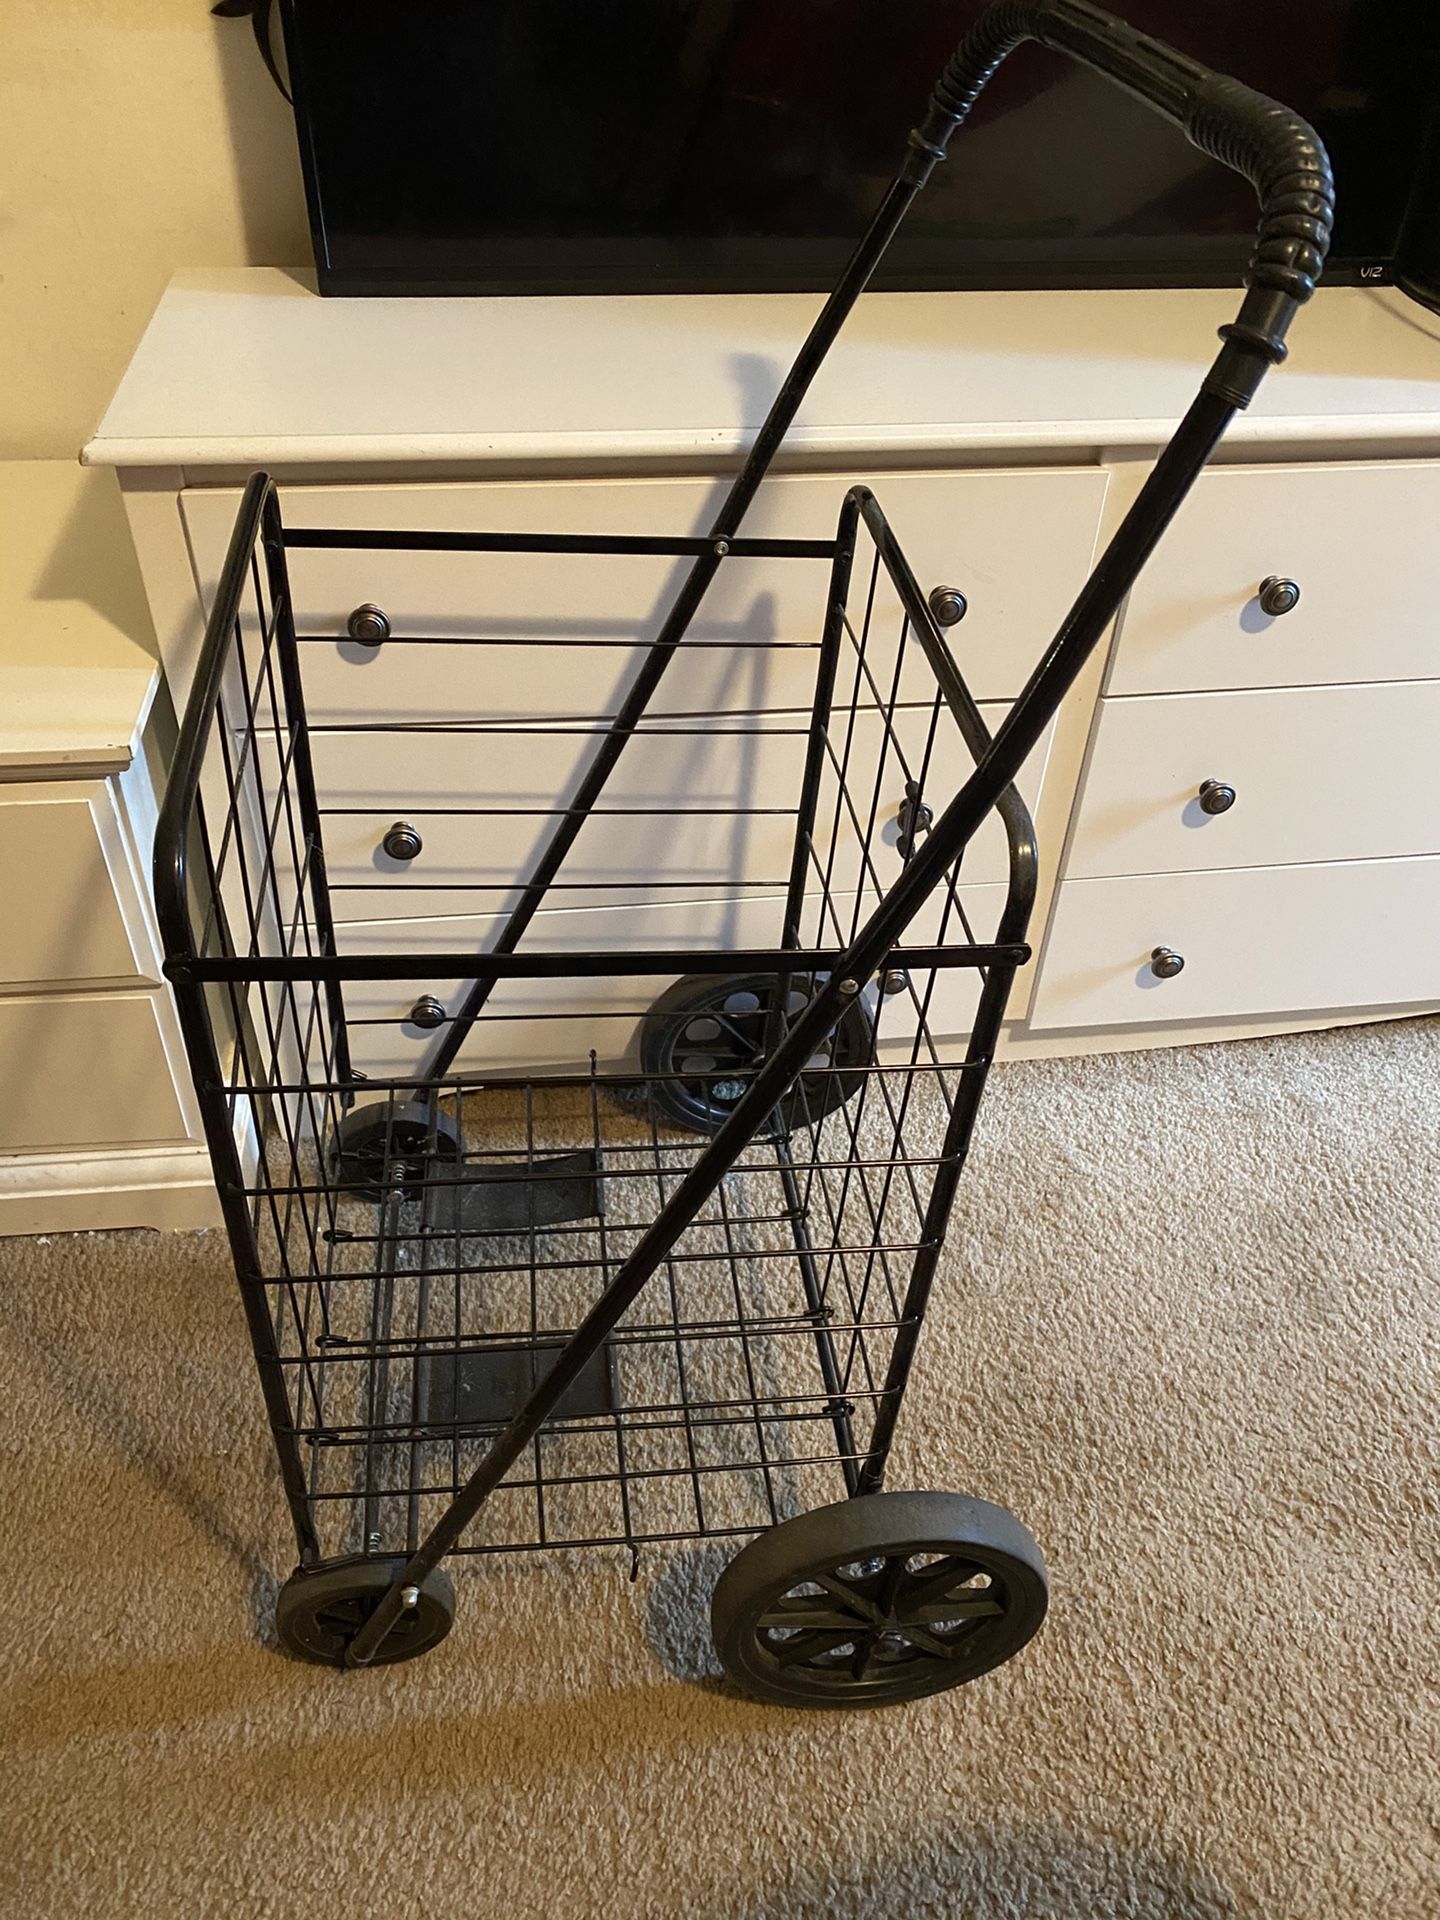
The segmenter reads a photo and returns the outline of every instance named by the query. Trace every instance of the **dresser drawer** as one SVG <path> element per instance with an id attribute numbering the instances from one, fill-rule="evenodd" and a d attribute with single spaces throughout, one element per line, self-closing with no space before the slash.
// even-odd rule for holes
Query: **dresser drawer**
<path id="1" fill-rule="evenodd" d="M 496 555 L 295 550 L 288 556 L 299 631 L 319 638 L 301 650 L 311 720 L 610 713 L 615 709 L 689 562 L 633 556 Z M 1107 478 L 1099 469 L 867 474 L 924 588 L 944 582 L 964 589 L 970 610 L 952 637 L 977 697 L 1013 698 L 1077 591 L 1091 560 Z M 287 487 L 281 509 L 291 525 L 548 533 L 688 535 L 706 530 L 723 495 L 722 482 L 697 479 L 614 480 Z M 828 584 L 827 562 L 735 558 L 723 566 L 690 630 L 691 646 L 669 668 L 652 710 L 678 712 L 804 707 L 810 703 Z M 832 538 L 850 476 L 783 475 L 767 480 L 743 525 L 746 537 Z M 231 489 L 190 489 L 181 496 L 196 572 L 209 604 L 240 496 Z M 383 606 L 398 636 L 494 635 L 512 644 L 480 647 L 386 643 L 372 650 L 343 639 L 348 613 L 364 601 Z M 870 649 L 878 679 L 899 632 L 900 615 L 886 588 L 875 600 Z M 928 699 L 935 689 L 916 648 L 913 674 L 901 689 L 903 698 Z M 856 616 L 864 609 L 865 581 L 857 581 Z"/>
<path id="2" fill-rule="evenodd" d="M 1068 881 L 1058 889 L 1029 1023 L 1038 1030 L 1233 1019 L 1356 1008 L 1440 1004 L 1440 857 Z M 1183 956 L 1184 970 L 1167 980 L 1152 972 L 1151 955 L 1159 947 Z"/>
<path id="3" fill-rule="evenodd" d="M 1114 693 L 1214 690 L 1429 677 L 1440 673 L 1434 614 L 1440 583 L 1440 547 L 1428 534 L 1440 519 L 1440 462 L 1392 462 L 1303 467 L 1214 468 L 1201 475 L 1129 598 L 1108 690 Z M 1292 580 L 1301 591 L 1293 611 L 1268 617 L 1256 597 L 1269 576 Z"/>
<path id="4" fill-rule="evenodd" d="M 0 1153 L 16 1153 L 179 1142 L 189 1137 L 164 1042 L 159 995 L 110 993 L 86 996 L 52 995 L 0 999 Z"/>
<path id="5" fill-rule="evenodd" d="M 516 881 L 532 871 L 598 744 L 593 731 L 316 733 L 313 756 L 335 915 L 340 921 L 504 911 L 517 898 Z M 548 903 L 556 907 L 601 907 L 730 894 L 743 884 L 782 892 L 787 881 L 809 734 L 809 715 L 792 712 L 701 724 L 672 719 L 630 740 L 598 807 L 584 823 Z M 888 733 L 874 711 L 835 719 L 817 796 L 815 838 L 832 890 L 858 886 L 864 870 L 882 888 L 898 878 L 907 777 L 923 779 L 923 799 L 937 814 L 974 768 L 950 714 L 904 708 Z M 966 859 L 967 877 L 1001 882 L 1009 872 L 1005 832 L 994 817 L 985 822 Z M 415 828 L 420 853 L 400 859 L 384 851 L 387 832 L 399 822 Z M 1033 807 L 1039 793 L 1049 734 L 1023 770 L 1019 785 Z M 1007 711 L 994 703 L 983 711 L 993 730 Z"/>
<path id="6" fill-rule="evenodd" d="M 1065 871 L 1068 878 L 1374 858 L 1440 851 L 1440 681 L 1109 699 L 1102 706 Z M 1222 791 L 1201 795 L 1206 782 L 1234 790 L 1234 802 L 1220 812 L 1206 810 L 1229 797 Z"/>
<path id="7" fill-rule="evenodd" d="M 498 982 L 484 1017 L 458 1058 L 460 1070 L 584 1070 L 593 1047 L 602 1066 L 634 1066 L 636 1030 L 645 1012 L 670 982 L 653 975 Z M 497 915 L 341 927 L 338 940 L 340 953 L 379 951 L 415 954 L 418 973 L 412 980 L 350 983 L 343 989 L 354 1063 L 372 1074 L 418 1074 L 435 1040 L 435 1030 L 414 1025 L 407 1016 L 422 995 L 432 995 L 452 1014 L 463 997 L 469 980 L 427 971 L 426 956 L 487 947 L 502 923 Z M 784 910 L 781 897 L 756 897 L 594 911 L 545 911 L 533 925 L 529 946 L 549 952 L 673 947 L 698 951 L 777 944 Z M 932 1035 L 967 1033 L 981 986 L 975 969 L 942 971 L 931 996 L 928 1023 Z M 855 918 L 854 896 L 836 895 L 826 911 L 815 896 L 806 902 L 801 939 L 814 945 L 850 934 Z M 964 904 L 977 939 L 992 938 L 1007 894 L 1003 885 L 966 886 Z M 914 1033 L 914 1008 L 907 994 L 886 1002 L 880 1029 L 884 1038 L 899 1045 Z M 937 938 L 943 929 L 939 899 L 923 908 L 906 940 L 913 945 Z M 943 917 L 944 937 L 953 940 L 957 931 L 952 913 Z"/>
<path id="8" fill-rule="evenodd" d="M 7 906 L 0 923 L 0 982 L 9 987 L 158 977 L 158 962 L 110 790 L 104 782 L 0 786 L 0 898 Z"/>

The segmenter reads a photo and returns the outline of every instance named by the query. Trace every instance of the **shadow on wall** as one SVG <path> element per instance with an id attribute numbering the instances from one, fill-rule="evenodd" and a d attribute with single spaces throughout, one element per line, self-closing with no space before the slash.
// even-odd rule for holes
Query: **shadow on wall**
<path id="1" fill-rule="evenodd" d="M 265 69 L 248 18 L 212 17 L 211 21 L 248 259 L 254 264 L 289 266 L 308 265 L 311 255 L 307 214 L 292 110 Z"/>
<path id="2" fill-rule="evenodd" d="M 86 474 L 56 543 L 32 587 L 37 599 L 83 603 L 155 656 L 157 645 L 139 568 L 134 555 L 119 489 L 112 472 L 95 470 Z"/>

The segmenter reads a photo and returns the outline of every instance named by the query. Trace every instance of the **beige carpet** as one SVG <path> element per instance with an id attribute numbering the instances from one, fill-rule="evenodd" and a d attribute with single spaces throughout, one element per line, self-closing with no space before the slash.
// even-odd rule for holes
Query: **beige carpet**
<path id="1" fill-rule="evenodd" d="M 1213 1920 L 1219 1916 L 1419 1920 L 1440 1915 L 1437 1462 L 1440 1391 L 1440 1024 L 1420 1023 L 1198 1050 L 1013 1067 L 997 1073 L 906 1415 L 892 1485 L 953 1486 L 1011 1504 L 1039 1534 L 1052 1568 L 1050 1623 L 1022 1658 L 966 1691 L 870 1716 L 795 1716 L 730 1698 L 713 1679 L 703 1626 L 715 1548 L 651 1556 L 633 1588 L 606 1555 L 462 1567 L 457 1628 L 418 1664 L 352 1677 L 288 1663 L 269 1646 L 272 1592 L 290 1566 L 284 1518 L 221 1236 L 98 1235 L 0 1243 L 6 1599 L 0 1883 L 8 1916 L 598 1916 L 752 1920 L 921 1916 L 958 1920 Z"/>

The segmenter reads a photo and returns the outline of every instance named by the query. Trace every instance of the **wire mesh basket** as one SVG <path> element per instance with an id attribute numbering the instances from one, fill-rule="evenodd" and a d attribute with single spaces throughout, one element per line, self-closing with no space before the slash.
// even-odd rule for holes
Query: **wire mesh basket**
<path id="1" fill-rule="evenodd" d="M 229 1059 L 209 1091 L 214 1127 L 237 1145 L 233 1196 L 263 1307 L 285 1432 L 299 1442 L 299 1513 L 320 1557 L 411 1554 L 728 1119 L 787 1020 L 801 1009 L 929 834 L 931 784 L 951 792 L 987 738 L 933 621 L 917 629 L 918 592 L 868 491 L 851 493 L 836 540 L 797 543 L 821 593 L 810 712 L 779 717 L 722 708 L 642 724 L 628 748 L 642 788 L 653 743 L 667 780 L 674 739 L 763 736 L 788 773 L 784 825 L 789 873 L 750 882 L 745 908 L 755 947 L 715 948 L 706 918 L 689 915 L 692 949 L 636 954 L 621 941 L 508 966 L 448 1071 L 404 1076 L 375 1070 L 393 1021 L 348 1021 L 345 996 L 380 975 L 406 999 L 478 958 L 406 954 L 404 920 L 390 924 L 391 952 L 354 954 L 382 922 L 336 923 L 318 862 L 330 814 L 310 769 L 324 729 L 306 726 L 298 665 L 313 638 L 291 628 L 285 545 L 366 537 L 284 529 L 275 489 L 253 484 L 236 533 L 230 593 L 205 670 L 216 690 L 187 810 L 187 1000 Z M 896 946 L 823 1043 L 493 1494 L 457 1552 L 749 1533 L 824 1499 L 878 1484 L 908 1354 L 989 1052 L 969 1039 L 976 1007 L 988 996 L 987 1043 L 1022 946 L 1035 883 L 1035 845 L 1024 801 L 1008 786 L 995 816 L 1010 883 L 967 893 L 957 857 L 924 910 L 915 947 Z M 419 790 L 436 735 L 461 733 L 483 750 L 498 726 L 482 713 L 374 726 L 404 743 Z M 744 793 L 669 802 L 671 824 L 747 818 Z M 541 754 L 552 723 L 515 716 L 500 724 Z M 734 542 L 727 565 L 775 561 L 774 542 Z M 477 791 L 470 813 L 484 823 L 509 809 Z M 996 924 L 973 924 L 977 891 Z"/>

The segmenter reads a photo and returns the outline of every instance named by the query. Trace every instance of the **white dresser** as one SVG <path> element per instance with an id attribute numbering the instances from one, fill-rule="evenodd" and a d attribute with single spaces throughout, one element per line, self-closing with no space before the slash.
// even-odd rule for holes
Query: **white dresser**
<path id="1" fill-rule="evenodd" d="M 1044 861 L 1034 963 L 1022 974 L 1005 1033 L 1010 1053 L 1064 1053 L 1230 1037 L 1440 1006 L 1440 651 L 1435 642 L 1436 507 L 1440 507 L 1440 324 L 1393 292 L 1322 291 L 1294 326 L 1292 353 L 1201 481 L 1026 775 Z M 85 459 L 118 469 L 171 687 L 182 699 L 243 477 L 257 466 L 276 474 L 293 525 L 673 533 L 699 532 L 818 303 L 786 296 L 484 301 L 320 301 L 302 275 L 251 270 L 180 278 L 167 294 Z M 828 535 L 852 479 L 874 486 L 923 584 L 960 587 L 969 609 L 951 638 L 976 695 L 996 716 L 1013 697 L 1198 381 L 1234 295 L 1220 291 L 869 296 L 862 302 L 746 523 L 747 534 Z M 612 712 L 620 674 L 579 688 L 544 648 L 547 617 L 643 634 L 665 597 L 665 563 L 558 561 L 537 604 L 533 577 L 469 555 L 312 552 L 294 556 L 296 602 L 306 630 L 335 637 L 304 656 L 310 716 L 328 727 L 316 765 L 325 801 L 358 809 L 327 847 L 347 937 L 452 952 L 486 938 L 471 887 L 483 862 L 444 802 L 473 792 L 476 772 L 436 747 L 418 791 L 356 727 L 370 713 L 502 712 L 520 696 L 545 712 Z M 456 632 L 479 617 L 530 633 L 507 689 L 467 685 L 465 650 L 365 649 L 346 639 L 347 618 L 364 601 L 382 606 L 398 632 Z M 724 573 L 701 617 L 714 632 L 812 635 L 818 609 L 777 574 L 771 592 L 728 601 Z M 647 939 L 740 937 L 719 881 L 698 904 L 635 909 Z M 426 1036 L 407 1022 L 412 995 L 376 988 L 365 1003 L 386 1066 L 417 1062 Z M 679 711 L 711 698 L 722 650 L 677 663 L 663 695 Z M 560 791 L 573 769 L 489 764 L 489 793 Z M 386 826 L 429 807 L 423 864 L 383 860 Z M 754 689 L 754 707 L 782 713 L 802 700 L 779 681 Z M 459 983 L 431 982 L 443 1005 Z"/>
<path id="2" fill-rule="evenodd" d="M 173 1005 L 163 979 L 149 891 L 150 842 L 171 729 L 144 601 L 111 478 L 59 463 L 0 464 L 0 900 L 0 1234 L 116 1226 L 198 1226 L 218 1217 Z"/>

